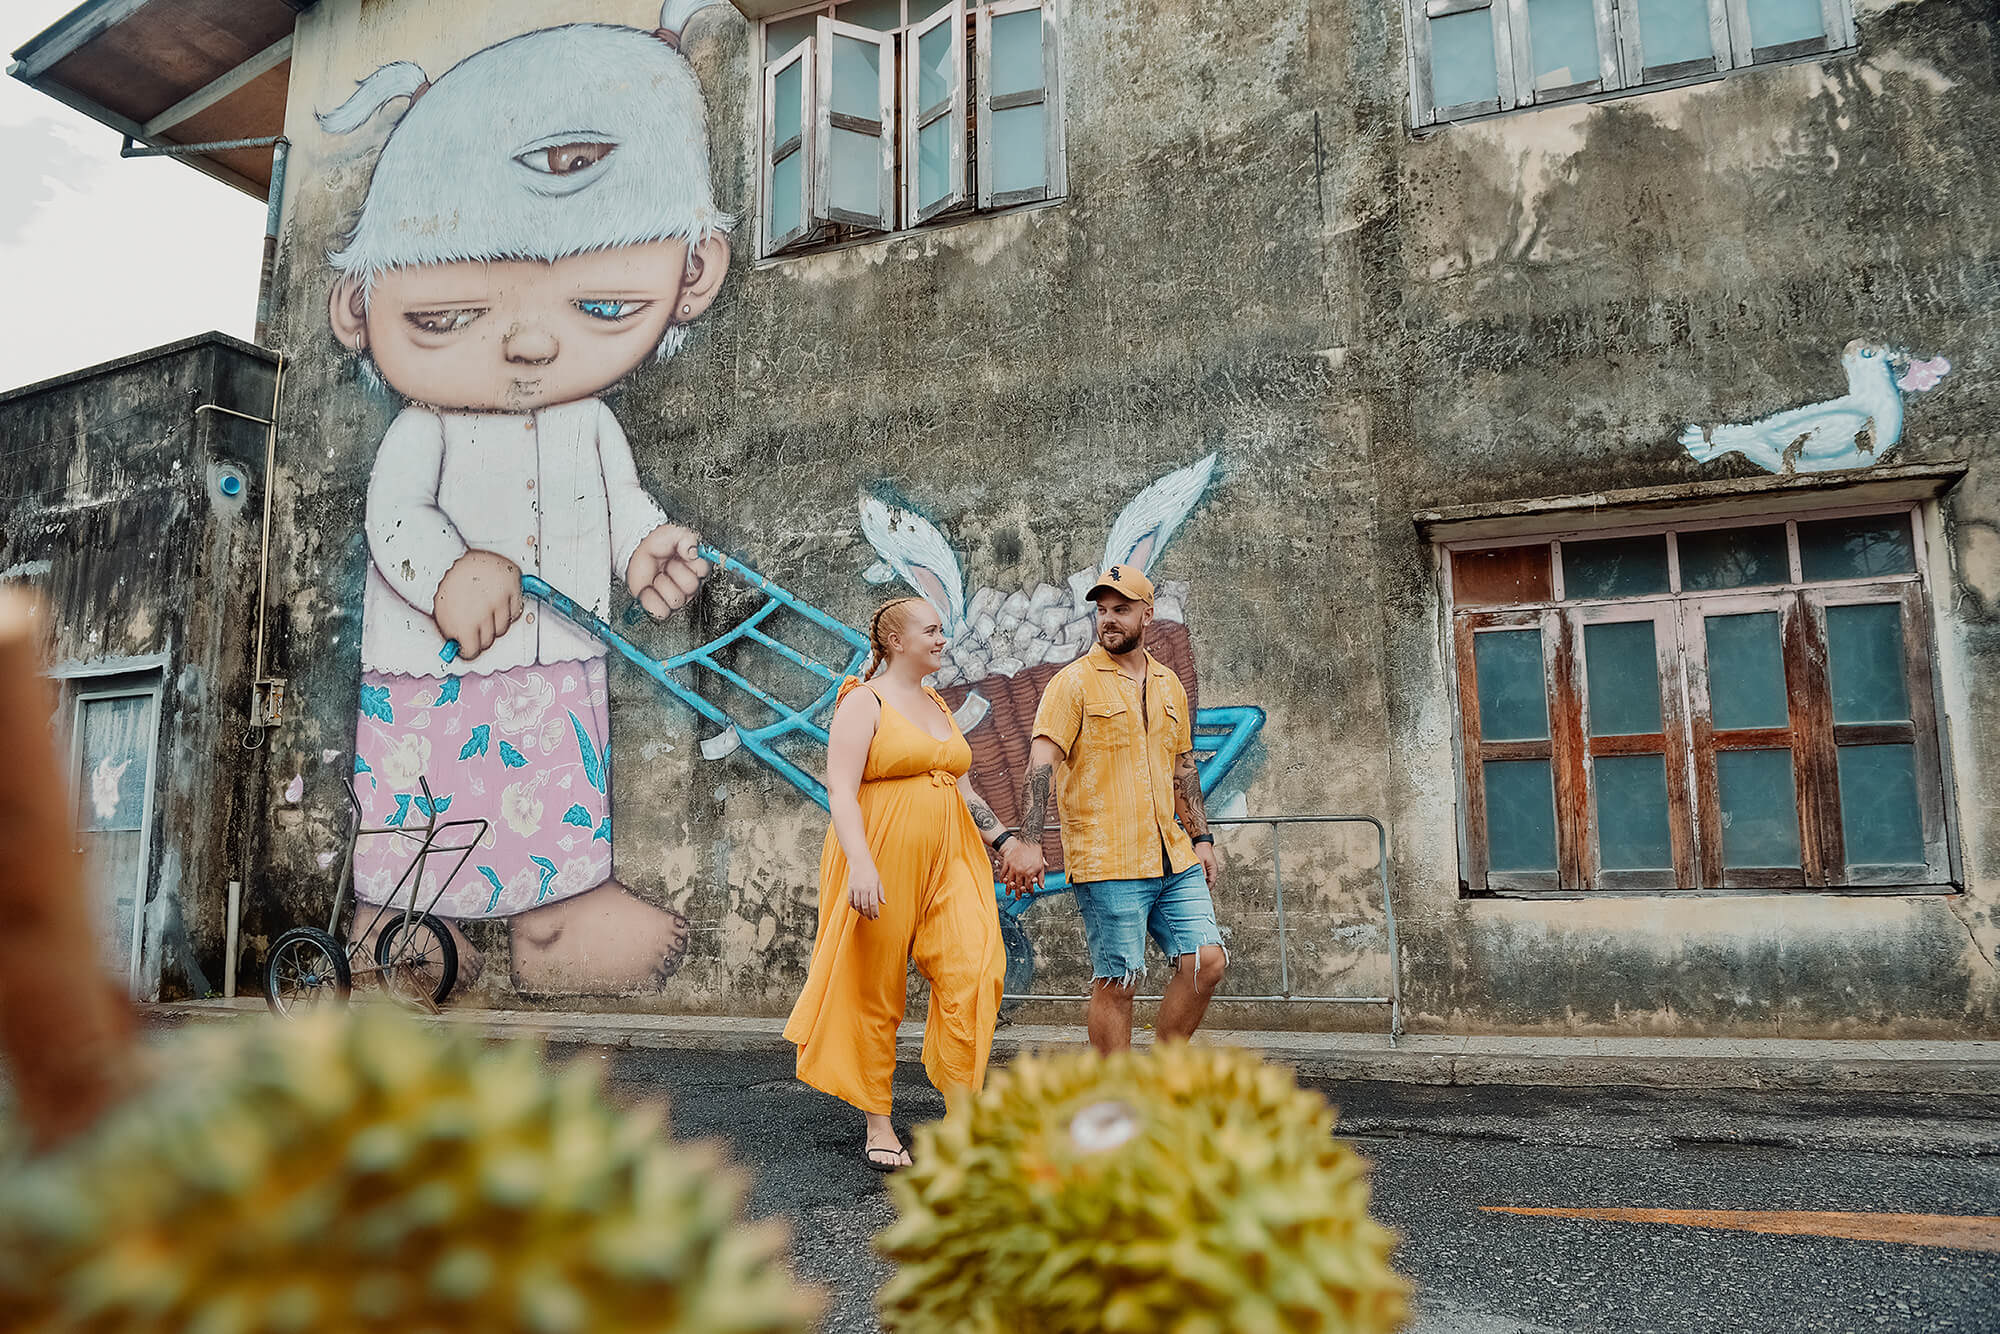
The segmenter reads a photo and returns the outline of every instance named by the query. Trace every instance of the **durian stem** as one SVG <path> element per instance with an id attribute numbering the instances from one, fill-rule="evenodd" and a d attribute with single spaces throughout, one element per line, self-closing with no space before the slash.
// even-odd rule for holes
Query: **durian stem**
<path id="1" fill-rule="evenodd" d="M 37 1148 L 49 1148 L 88 1128 L 137 1083 L 138 1061 L 133 1010 L 121 992 L 99 968 L 89 892 L 72 832 L 66 780 L 50 729 L 54 696 L 37 669 L 38 621 L 25 595 L 0 592 L 0 741 L 11 757 L 0 769 L 0 1049 L 10 1067 L 22 1117 Z"/>

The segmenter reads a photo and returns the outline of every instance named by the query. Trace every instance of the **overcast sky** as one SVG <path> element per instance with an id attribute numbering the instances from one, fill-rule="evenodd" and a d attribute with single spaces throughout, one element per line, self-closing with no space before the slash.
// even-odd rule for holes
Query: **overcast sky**
<path id="1" fill-rule="evenodd" d="M 263 203 L 170 159 L 120 159 L 120 135 L 12 78 L 0 77 L 0 266 L 0 390 L 27 384 L 212 329 L 248 339 L 252 333 L 265 211 Z M 9 0 L 0 7 L 0 65 L 12 62 L 10 53 L 75 7 L 81 0 Z"/>

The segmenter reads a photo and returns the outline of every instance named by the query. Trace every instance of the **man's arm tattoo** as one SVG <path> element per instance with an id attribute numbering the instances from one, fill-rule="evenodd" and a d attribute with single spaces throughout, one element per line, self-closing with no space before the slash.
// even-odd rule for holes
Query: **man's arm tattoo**
<path id="1" fill-rule="evenodd" d="M 1208 832 L 1204 801 L 1200 786 L 1198 769 L 1191 752 L 1184 754 L 1177 760 L 1173 778 L 1173 782 L 1183 826 L 1191 838 Z"/>
<path id="2" fill-rule="evenodd" d="M 1020 804 L 1023 812 L 1022 829 L 1032 840 L 1038 840 L 1045 830 L 1053 767 L 1047 763 L 1030 768 L 1025 780 Z"/>
<path id="3" fill-rule="evenodd" d="M 1003 827 L 1000 821 L 988 804 L 975 796 L 968 799 L 968 807 L 976 826 L 989 843 L 991 836 Z"/>

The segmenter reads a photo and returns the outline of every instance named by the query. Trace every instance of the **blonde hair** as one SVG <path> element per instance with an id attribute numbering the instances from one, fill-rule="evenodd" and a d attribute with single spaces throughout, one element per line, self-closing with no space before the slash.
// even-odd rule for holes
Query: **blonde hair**
<path id="1" fill-rule="evenodd" d="M 870 620 L 868 635 L 871 650 L 870 655 L 861 675 L 862 680 L 870 679 L 887 664 L 890 654 L 884 632 L 884 622 L 890 612 L 907 604 L 928 602 L 925 598 L 912 594 L 887 600 L 880 604 Z"/>

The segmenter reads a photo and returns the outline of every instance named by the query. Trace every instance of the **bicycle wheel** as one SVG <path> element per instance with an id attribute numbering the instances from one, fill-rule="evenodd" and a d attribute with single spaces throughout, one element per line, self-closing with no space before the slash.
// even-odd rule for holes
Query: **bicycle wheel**
<path id="1" fill-rule="evenodd" d="M 274 1014 L 288 1017 L 346 1000 L 351 991 L 351 974 L 344 951 L 334 937 L 315 927 L 299 926 L 284 932 L 271 947 L 265 963 L 265 989 L 267 1004 Z"/>
<path id="2" fill-rule="evenodd" d="M 427 996 L 433 1004 L 441 1004 L 449 994 L 457 979 L 458 961 L 456 944 L 442 921 L 428 912 L 405 916 L 398 914 L 388 919 L 376 939 L 376 962 L 385 970 L 384 983 L 393 994 L 405 986 L 414 995 Z"/>

